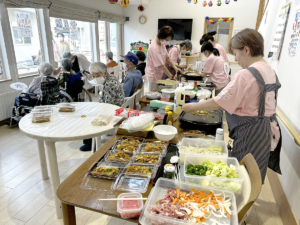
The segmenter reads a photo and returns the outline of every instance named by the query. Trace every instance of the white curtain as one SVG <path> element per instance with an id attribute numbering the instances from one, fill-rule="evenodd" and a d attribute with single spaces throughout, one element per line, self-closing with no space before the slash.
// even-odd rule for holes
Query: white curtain
<path id="1" fill-rule="evenodd" d="M 7 7 L 18 7 L 35 8 L 48 8 L 50 6 L 50 2 L 47 0 L 0 0 L 0 4 L 2 2 L 4 2 Z"/>
<path id="2" fill-rule="evenodd" d="M 49 10 L 49 13 L 50 17 L 62 18 L 72 20 L 76 20 L 80 21 L 96 23 L 99 17 L 99 11 L 96 9 L 92 9 L 77 5 L 70 3 L 64 2 L 57 0 L 49 0 L 51 3 Z"/>
<path id="3" fill-rule="evenodd" d="M 112 14 L 108 14 L 100 12 L 99 20 L 108 22 L 112 23 L 116 23 L 123 24 L 125 23 L 125 17 L 113 15 Z"/>

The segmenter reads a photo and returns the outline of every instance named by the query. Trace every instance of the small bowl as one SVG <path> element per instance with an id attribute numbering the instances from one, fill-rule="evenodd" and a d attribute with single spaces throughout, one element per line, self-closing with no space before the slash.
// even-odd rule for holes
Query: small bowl
<path id="1" fill-rule="evenodd" d="M 162 89 L 161 93 L 162 92 L 164 94 L 170 95 L 170 99 L 174 99 L 175 93 L 175 89 Z"/>
<path id="2" fill-rule="evenodd" d="M 161 141 L 167 141 L 165 142 L 172 140 L 175 136 L 178 133 L 176 128 L 174 126 L 166 125 L 159 125 L 155 127 L 154 126 L 153 132 L 154 130 L 155 137 Z"/>
<path id="3" fill-rule="evenodd" d="M 202 87 L 206 87 L 206 83 L 200 83 L 201 88 Z"/>

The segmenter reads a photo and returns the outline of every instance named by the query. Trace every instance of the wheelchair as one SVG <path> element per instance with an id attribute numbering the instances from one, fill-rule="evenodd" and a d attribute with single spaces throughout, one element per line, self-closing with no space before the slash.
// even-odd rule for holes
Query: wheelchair
<path id="1" fill-rule="evenodd" d="M 89 93 L 83 86 L 84 86 L 84 82 L 83 75 L 81 72 L 74 74 L 67 72 L 63 73 L 61 73 L 58 78 L 60 90 L 61 94 L 62 92 L 65 96 L 65 101 L 68 102 L 73 102 L 71 101 L 79 102 L 83 102 L 85 101 L 85 97 L 87 96 L 89 101 L 92 102 L 92 98 Z"/>

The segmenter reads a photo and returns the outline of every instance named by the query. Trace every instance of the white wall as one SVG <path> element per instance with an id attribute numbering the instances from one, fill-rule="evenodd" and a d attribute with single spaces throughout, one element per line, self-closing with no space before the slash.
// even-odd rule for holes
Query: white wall
<path id="1" fill-rule="evenodd" d="M 130 17 L 130 21 L 125 23 L 124 27 L 125 31 L 125 52 L 130 51 L 130 43 L 138 41 L 149 42 L 149 39 L 154 39 L 158 30 L 158 19 L 165 18 L 193 18 L 193 25 L 192 38 L 193 48 L 199 50 L 200 46 L 199 41 L 203 34 L 204 29 L 205 17 L 215 17 L 219 18 L 226 17 L 234 17 L 234 28 L 255 28 L 258 10 L 259 0 L 244 1 L 240 0 L 236 2 L 232 0 L 228 5 L 223 2 L 221 7 L 216 6 L 216 1 L 212 1 L 215 3 L 211 8 L 207 6 L 205 7 L 202 6 L 203 1 L 199 1 L 197 5 L 189 3 L 185 0 L 152 0 L 149 6 L 146 7 L 144 14 L 147 18 L 147 24 L 141 25 L 138 20 L 141 13 L 137 10 L 137 6 L 129 6 L 124 9 L 124 16 Z M 233 57 L 230 55 L 230 61 L 234 61 Z"/>
<path id="2" fill-rule="evenodd" d="M 295 17 L 295 11 L 300 8 L 300 0 L 292 0 L 292 5 L 288 22 L 287 27 L 286 33 L 284 41 L 282 48 L 281 56 L 279 60 L 272 60 L 271 58 L 267 58 L 270 48 L 272 44 L 272 40 L 275 33 L 277 21 L 279 13 L 281 6 L 287 1 L 283 0 L 276 1 L 272 0 L 274 1 L 270 1 L 267 9 L 268 13 L 267 21 L 265 25 L 265 19 L 264 17 L 261 26 L 259 30 L 264 37 L 265 41 L 265 59 L 270 63 L 272 67 L 276 72 L 283 87 L 279 90 L 278 103 L 278 107 L 280 110 L 298 132 L 300 134 L 300 97 L 299 90 L 300 78 L 299 74 L 300 68 L 300 50 L 298 49 L 297 57 L 292 57 L 288 55 L 288 48 L 292 31 L 293 22 Z"/>

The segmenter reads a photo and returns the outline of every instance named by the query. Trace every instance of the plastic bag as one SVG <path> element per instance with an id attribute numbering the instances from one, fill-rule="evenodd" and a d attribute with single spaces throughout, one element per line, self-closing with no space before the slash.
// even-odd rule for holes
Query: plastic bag
<path id="1" fill-rule="evenodd" d="M 142 130 L 152 125 L 154 121 L 155 116 L 151 113 L 147 113 L 149 114 L 143 114 L 139 116 L 133 117 L 131 117 L 124 121 L 120 126 L 120 128 L 127 130 L 129 132 L 141 131 Z"/>

